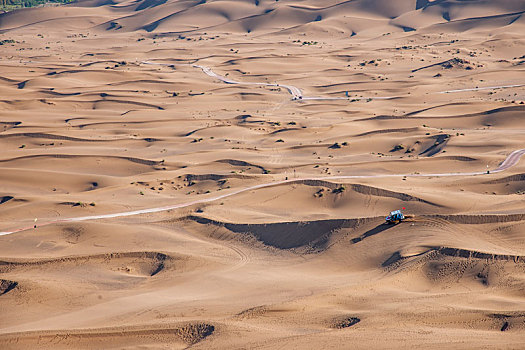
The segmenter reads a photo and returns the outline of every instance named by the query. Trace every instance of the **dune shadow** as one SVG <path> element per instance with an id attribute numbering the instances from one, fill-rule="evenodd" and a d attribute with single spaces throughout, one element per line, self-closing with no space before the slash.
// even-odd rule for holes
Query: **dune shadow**
<path id="1" fill-rule="evenodd" d="M 395 225 L 384 223 L 383 223 L 379 225 L 370 230 L 369 230 L 360 236 L 352 239 L 350 243 L 355 244 L 371 236 L 378 234 L 395 226 Z"/>

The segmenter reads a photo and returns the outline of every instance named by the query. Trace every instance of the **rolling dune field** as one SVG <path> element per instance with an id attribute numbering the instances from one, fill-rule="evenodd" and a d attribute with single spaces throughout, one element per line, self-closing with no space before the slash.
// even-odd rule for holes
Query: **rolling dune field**
<path id="1" fill-rule="evenodd" d="M 277 0 L 82 0 L 70 4 L 17 10 L 0 15 L 0 349 L 391 349 L 395 348 L 524 349 L 525 335 L 525 2 L 519 0 Z M 389 212 L 403 207 L 408 219 L 394 226 L 384 222 Z"/>

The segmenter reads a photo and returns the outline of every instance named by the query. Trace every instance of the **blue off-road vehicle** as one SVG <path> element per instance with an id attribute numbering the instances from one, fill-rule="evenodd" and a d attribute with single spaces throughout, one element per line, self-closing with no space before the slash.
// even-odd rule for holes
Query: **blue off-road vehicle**
<path id="1" fill-rule="evenodd" d="M 390 212 L 390 216 L 389 214 L 385 219 L 386 223 L 391 224 L 395 224 L 400 223 L 403 219 L 404 221 L 405 217 L 401 210 L 397 210 Z"/>

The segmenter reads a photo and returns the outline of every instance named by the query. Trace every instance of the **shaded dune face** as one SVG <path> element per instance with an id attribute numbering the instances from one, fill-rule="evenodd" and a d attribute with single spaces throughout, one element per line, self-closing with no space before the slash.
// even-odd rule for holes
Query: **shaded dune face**
<path id="1" fill-rule="evenodd" d="M 224 32 L 228 31 L 248 33 L 286 31 L 290 33 L 319 29 L 327 24 L 335 29 L 342 29 L 355 35 L 372 26 L 389 27 L 393 30 L 408 32 L 430 27 L 434 30 L 451 31 L 463 31 L 486 25 L 511 25 L 522 20 L 521 16 L 525 10 L 521 1 L 517 0 L 500 1 L 496 3 L 489 1 L 422 1 L 402 0 L 392 1 L 382 0 L 364 1 L 332 1 L 328 2 L 287 0 L 278 2 L 268 1 L 153 1 L 149 0 L 137 1 L 104 2 L 87 0 L 66 6 L 39 10 L 31 9 L 22 14 L 20 11 L 3 15 L 1 25 L 5 31 L 28 26 L 61 25 L 67 28 L 86 29 L 95 27 L 100 30 L 118 32 L 131 32 L 139 30 L 150 32 L 169 32 L 186 33 L 208 31 Z"/>
<path id="2" fill-rule="evenodd" d="M 170 257 L 162 253 L 152 252 L 128 252 L 124 253 L 114 253 L 98 255 L 81 256 L 65 257 L 54 259 L 2 261 L 2 272 L 10 272 L 18 270 L 37 270 L 43 266 L 50 266 L 50 268 L 64 268 L 69 264 L 76 266 L 95 263 L 107 265 L 109 269 L 128 272 L 143 276 L 154 276 L 163 270 L 171 259 Z M 123 264 L 123 266 L 112 266 L 113 261 L 118 261 L 118 264 Z M 66 232 L 72 232 L 71 229 Z"/>
<path id="3" fill-rule="evenodd" d="M 63 5 L 18 10 L 0 14 L 0 330 L 0 349 L 149 349 L 344 348 L 350 345 L 359 348 L 522 348 L 525 323 L 522 298 L 525 287 L 525 200 L 524 125 L 525 5 L 523 1 L 381 0 L 328 1 L 266 0 L 87 0 Z M 384 220 L 391 211 L 403 208 L 406 220 L 392 225 Z"/>

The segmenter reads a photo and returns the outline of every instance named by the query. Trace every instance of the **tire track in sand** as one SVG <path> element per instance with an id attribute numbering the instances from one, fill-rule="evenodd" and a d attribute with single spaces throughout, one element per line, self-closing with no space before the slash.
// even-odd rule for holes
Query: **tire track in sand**
<path id="1" fill-rule="evenodd" d="M 318 180 L 322 181 L 331 180 L 357 179 L 376 178 L 403 177 L 440 177 L 463 176 L 473 176 L 497 173 L 507 170 L 518 163 L 520 159 L 525 153 L 525 149 L 521 149 L 513 152 L 495 169 L 490 171 L 457 173 L 412 174 L 388 174 L 366 175 L 347 175 L 323 177 L 301 178 L 295 178 L 260 184 L 240 189 L 214 197 L 204 198 L 188 202 L 165 206 L 114 213 L 88 216 L 58 219 L 37 224 L 40 227 L 60 223 L 89 221 L 131 216 L 143 214 L 154 213 L 187 207 L 198 204 L 208 203 L 249 191 L 276 186 L 284 184 L 305 181 L 314 181 Z M 2 236 L 33 229 L 35 225 L 32 225 L 8 231 L 0 232 L 0 236 Z"/>

